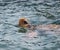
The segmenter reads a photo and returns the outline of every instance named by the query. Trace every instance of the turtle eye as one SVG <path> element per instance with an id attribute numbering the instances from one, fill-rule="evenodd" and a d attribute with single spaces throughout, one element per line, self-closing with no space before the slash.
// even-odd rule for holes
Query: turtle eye
<path id="1" fill-rule="evenodd" d="M 24 23 L 24 24 L 28 24 L 25 20 Z"/>

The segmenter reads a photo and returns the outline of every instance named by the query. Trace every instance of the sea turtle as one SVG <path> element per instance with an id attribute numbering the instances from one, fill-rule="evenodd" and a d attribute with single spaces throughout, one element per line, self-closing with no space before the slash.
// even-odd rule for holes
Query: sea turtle
<path id="1" fill-rule="evenodd" d="M 33 25 L 28 22 L 27 18 L 20 18 L 19 21 L 19 26 L 24 28 L 28 28 L 27 29 L 32 31 L 33 33 L 34 30 L 41 31 L 48 31 L 46 32 L 50 31 L 48 32 L 53 32 L 57 34 L 58 33 L 60 33 L 60 25 L 54 24 L 42 25 Z"/>

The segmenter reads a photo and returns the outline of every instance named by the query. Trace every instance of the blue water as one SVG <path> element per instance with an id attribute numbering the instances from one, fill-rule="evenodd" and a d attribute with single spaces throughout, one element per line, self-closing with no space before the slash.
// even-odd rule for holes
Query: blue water
<path id="1" fill-rule="evenodd" d="M 39 34 L 35 37 L 31 38 L 29 36 L 29 39 L 26 35 L 26 33 L 24 33 L 18 32 L 19 28 L 18 26 L 17 28 L 18 22 L 18 20 L 22 17 L 28 18 L 32 24 L 36 25 L 41 24 L 60 24 L 60 0 L 0 0 L 0 50 L 60 50 L 60 32 L 57 32 L 57 34 L 53 34 L 56 32 L 51 31 L 53 32 L 48 31 L 47 33 L 47 31 L 38 33 Z M 40 35 L 41 34 L 43 35 Z"/>

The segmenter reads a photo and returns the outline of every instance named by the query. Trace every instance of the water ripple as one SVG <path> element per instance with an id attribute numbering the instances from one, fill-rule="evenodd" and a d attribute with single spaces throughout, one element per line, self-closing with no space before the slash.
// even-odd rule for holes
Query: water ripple
<path id="1" fill-rule="evenodd" d="M 56 32 L 50 31 L 38 30 L 39 33 L 38 34 L 36 37 L 31 38 L 27 36 L 29 34 L 26 33 L 22 33 L 17 31 L 21 28 L 18 27 L 18 22 L 19 18 L 24 17 L 28 18 L 31 22 L 31 23 L 35 25 L 44 24 L 60 24 L 60 1 L 58 0 L 0 0 L 0 50 L 59 50 L 60 48 L 60 35 L 58 34 L 53 34 Z M 57 29 L 58 31 L 60 30 L 58 29 Z"/>

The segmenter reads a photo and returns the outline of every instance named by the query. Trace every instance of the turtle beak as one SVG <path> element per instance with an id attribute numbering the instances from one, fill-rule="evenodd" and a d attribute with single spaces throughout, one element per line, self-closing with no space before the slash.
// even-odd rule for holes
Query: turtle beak
<path id="1" fill-rule="evenodd" d="M 28 25 L 28 28 L 31 28 L 31 25 Z"/>

